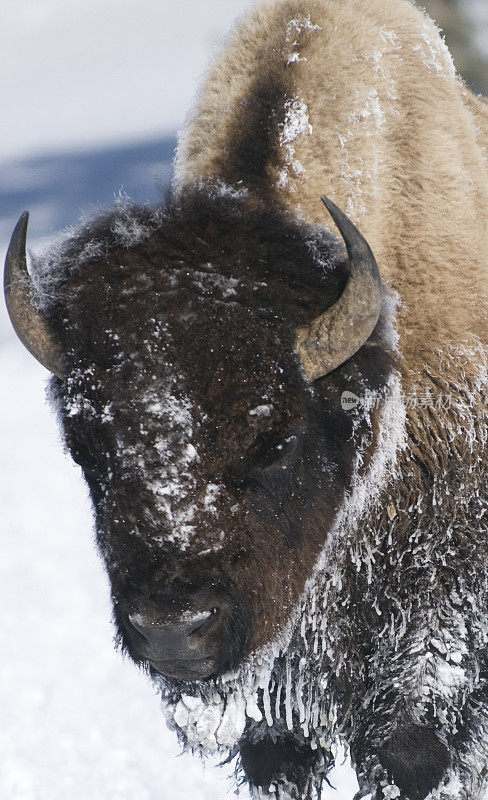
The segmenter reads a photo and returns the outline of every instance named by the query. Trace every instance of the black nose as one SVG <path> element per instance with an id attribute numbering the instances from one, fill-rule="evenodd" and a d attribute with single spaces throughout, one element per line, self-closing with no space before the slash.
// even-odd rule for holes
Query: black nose
<path id="1" fill-rule="evenodd" d="M 132 649 L 138 659 L 147 661 L 154 671 L 168 677 L 186 680 L 204 679 L 233 665 L 244 644 L 244 626 L 236 604 L 224 596 L 210 596 L 206 592 L 203 605 L 201 596 L 190 600 L 172 599 L 157 603 L 145 601 L 134 604 L 127 617 L 131 631 Z"/>
<path id="2" fill-rule="evenodd" d="M 208 677 L 214 670 L 214 660 L 206 647 L 209 636 L 216 624 L 215 618 L 220 614 L 217 608 L 195 614 L 182 614 L 179 620 L 174 618 L 170 621 L 162 619 L 153 620 L 150 615 L 138 612 L 129 615 L 130 624 L 145 638 L 144 656 L 155 670 L 167 676 L 180 678 L 191 677 Z"/>

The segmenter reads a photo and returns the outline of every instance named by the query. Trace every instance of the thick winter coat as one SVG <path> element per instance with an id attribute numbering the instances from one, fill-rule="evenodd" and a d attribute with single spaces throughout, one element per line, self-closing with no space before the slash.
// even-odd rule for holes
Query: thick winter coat
<path id="1" fill-rule="evenodd" d="M 481 797 L 488 772 L 488 628 L 486 439 L 488 218 L 488 105 L 463 87 L 436 27 L 406 0 L 285 0 L 260 5 L 237 25 L 206 79 L 178 147 L 174 192 L 153 210 L 123 204 L 112 214 L 85 226 L 34 265 L 32 287 L 22 269 L 25 217 L 13 238 L 7 268 L 7 299 L 14 326 L 30 350 L 53 371 L 52 392 L 71 454 L 82 466 L 92 494 L 100 547 L 110 576 L 119 642 L 160 686 L 169 723 L 190 749 L 239 755 L 241 768 L 255 798 L 316 798 L 340 740 L 349 747 L 363 794 L 381 798 L 472 800 Z M 380 289 L 370 250 L 340 211 L 326 201 L 346 243 L 348 256 L 319 198 L 325 193 L 355 223 L 374 252 L 384 284 Z"/>

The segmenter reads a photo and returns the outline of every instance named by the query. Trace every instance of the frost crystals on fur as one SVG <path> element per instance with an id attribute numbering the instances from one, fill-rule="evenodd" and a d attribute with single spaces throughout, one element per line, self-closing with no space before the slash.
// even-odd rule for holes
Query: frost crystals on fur
<path id="1" fill-rule="evenodd" d="M 278 188 L 284 188 L 289 184 L 290 169 L 296 177 L 303 177 L 305 174 L 305 170 L 302 164 L 295 156 L 295 149 L 293 142 L 302 135 L 311 135 L 313 131 L 312 126 L 309 121 L 308 110 L 306 104 L 298 98 L 285 102 L 285 119 L 280 128 L 280 132 L 279 141 L 283 151 L 286 166 L 279 172 L 278 179 Z"/>

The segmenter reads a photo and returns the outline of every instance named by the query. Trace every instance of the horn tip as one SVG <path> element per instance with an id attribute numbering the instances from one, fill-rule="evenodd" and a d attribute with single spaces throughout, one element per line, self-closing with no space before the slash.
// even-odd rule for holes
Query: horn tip
<path id="1" fill-rule="evenodd" d="M 341 225 L 346 221 L 352 224 L 350 220 L 346 216 L 342 210 L 329 198 L 325 195 L 321 195 L 321 199 L 324 204 L 332 217 L 334 221 L 341 231 Z"/>
<path id="2" fill-rule="evenodd" d="M 27 226 L 29 218 L 29 211 L 25 210 L 20 216 L 18 220 L 14 229 L 14 235 L 17 230 L 27 229 Z"/>
<path id="3" fill-rule="evenodd" d="M 25 256 L 29 215 L 29 211 L 24 211 L 19 218 L 12 234 L 6 255 L 4 271 L 4 287 L 6 291 L 10 289 L 10 285 L 14 272 L 20 268 L 20 271 L 26 271 L 26 260 Z"/>
<path id="4" fill-rule="evenodd" d="M 20 216 L 16 226 L 15 230 L 19 229 L 19 231 L 26 231 L 29 219 L 29 211 L 25 210 Z"/>
<path id="5" fill-rule="evenodd" d="M 7 260 L 12 250 L 17 250 L 19 246 L 25 250 L 27 235 L 27 231 L 29 216 L 29 211 L 24 211 L 18 219 L 11 237 L 7 256 Z"/>
<path id="6" fill-rule="evenodd" d="M 321 198 L 322 201 L 327 208 L 329 208 L 329 206 L 335 206 L 335 205 L 332 200 L 325 195 L 322 195 Z"/>

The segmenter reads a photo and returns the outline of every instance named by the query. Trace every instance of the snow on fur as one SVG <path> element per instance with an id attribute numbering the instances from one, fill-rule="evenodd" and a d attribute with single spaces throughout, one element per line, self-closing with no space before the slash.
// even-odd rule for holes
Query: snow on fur
<path id="1" fill-rule="evenodd" d="M 340 511 L 314 572 L 307 584 L 303 597 L 280 639 L 254 655 L 234 674 L 224 675 L 212 682 L 211 687 L 198 687 L 189 704 L 188 699 L 168 696 L 163 679 L 161 688 L 166 718 L 190 748 L 205 753 L 232 749 L 244 731 L 246 717 L 271 728 L 276 724 L 284 724 L 290 732 L 297 723 L 313 748 L 330 747 L 337 736 L 337 709 L 332 705 L 327 683 L 327 671 L 322 662 L 330 654 L 328 593 L 331 586 L 340 585 L 340 567 L 332 553 L 344 539 L 351 544 L 361 520 L 371 507 L 387 476 L 391 479 L 398 450 L 405 446 L 405 410 L 400 398 L 398 376 L 393 376 L 387 390 L 399 397 L 396 403 L 385 403 L 381 419 L 381 441 L 374 460 L 365 476 L 356 478 L 354 489 Z M 298 635 L 305 644 L 306 657 L 298 659 L 297 676 L 297 649 L 292 644 Z M 279 659 L 285 659 L 277 674 L 274 667 Z M 357 467 L 363 462 L 360 449 L 357 455 Z M 320 682 L 316 682 L 316 675 L 322 675 Z M 333 669 L 342 668 L 339 662 Z"/>

